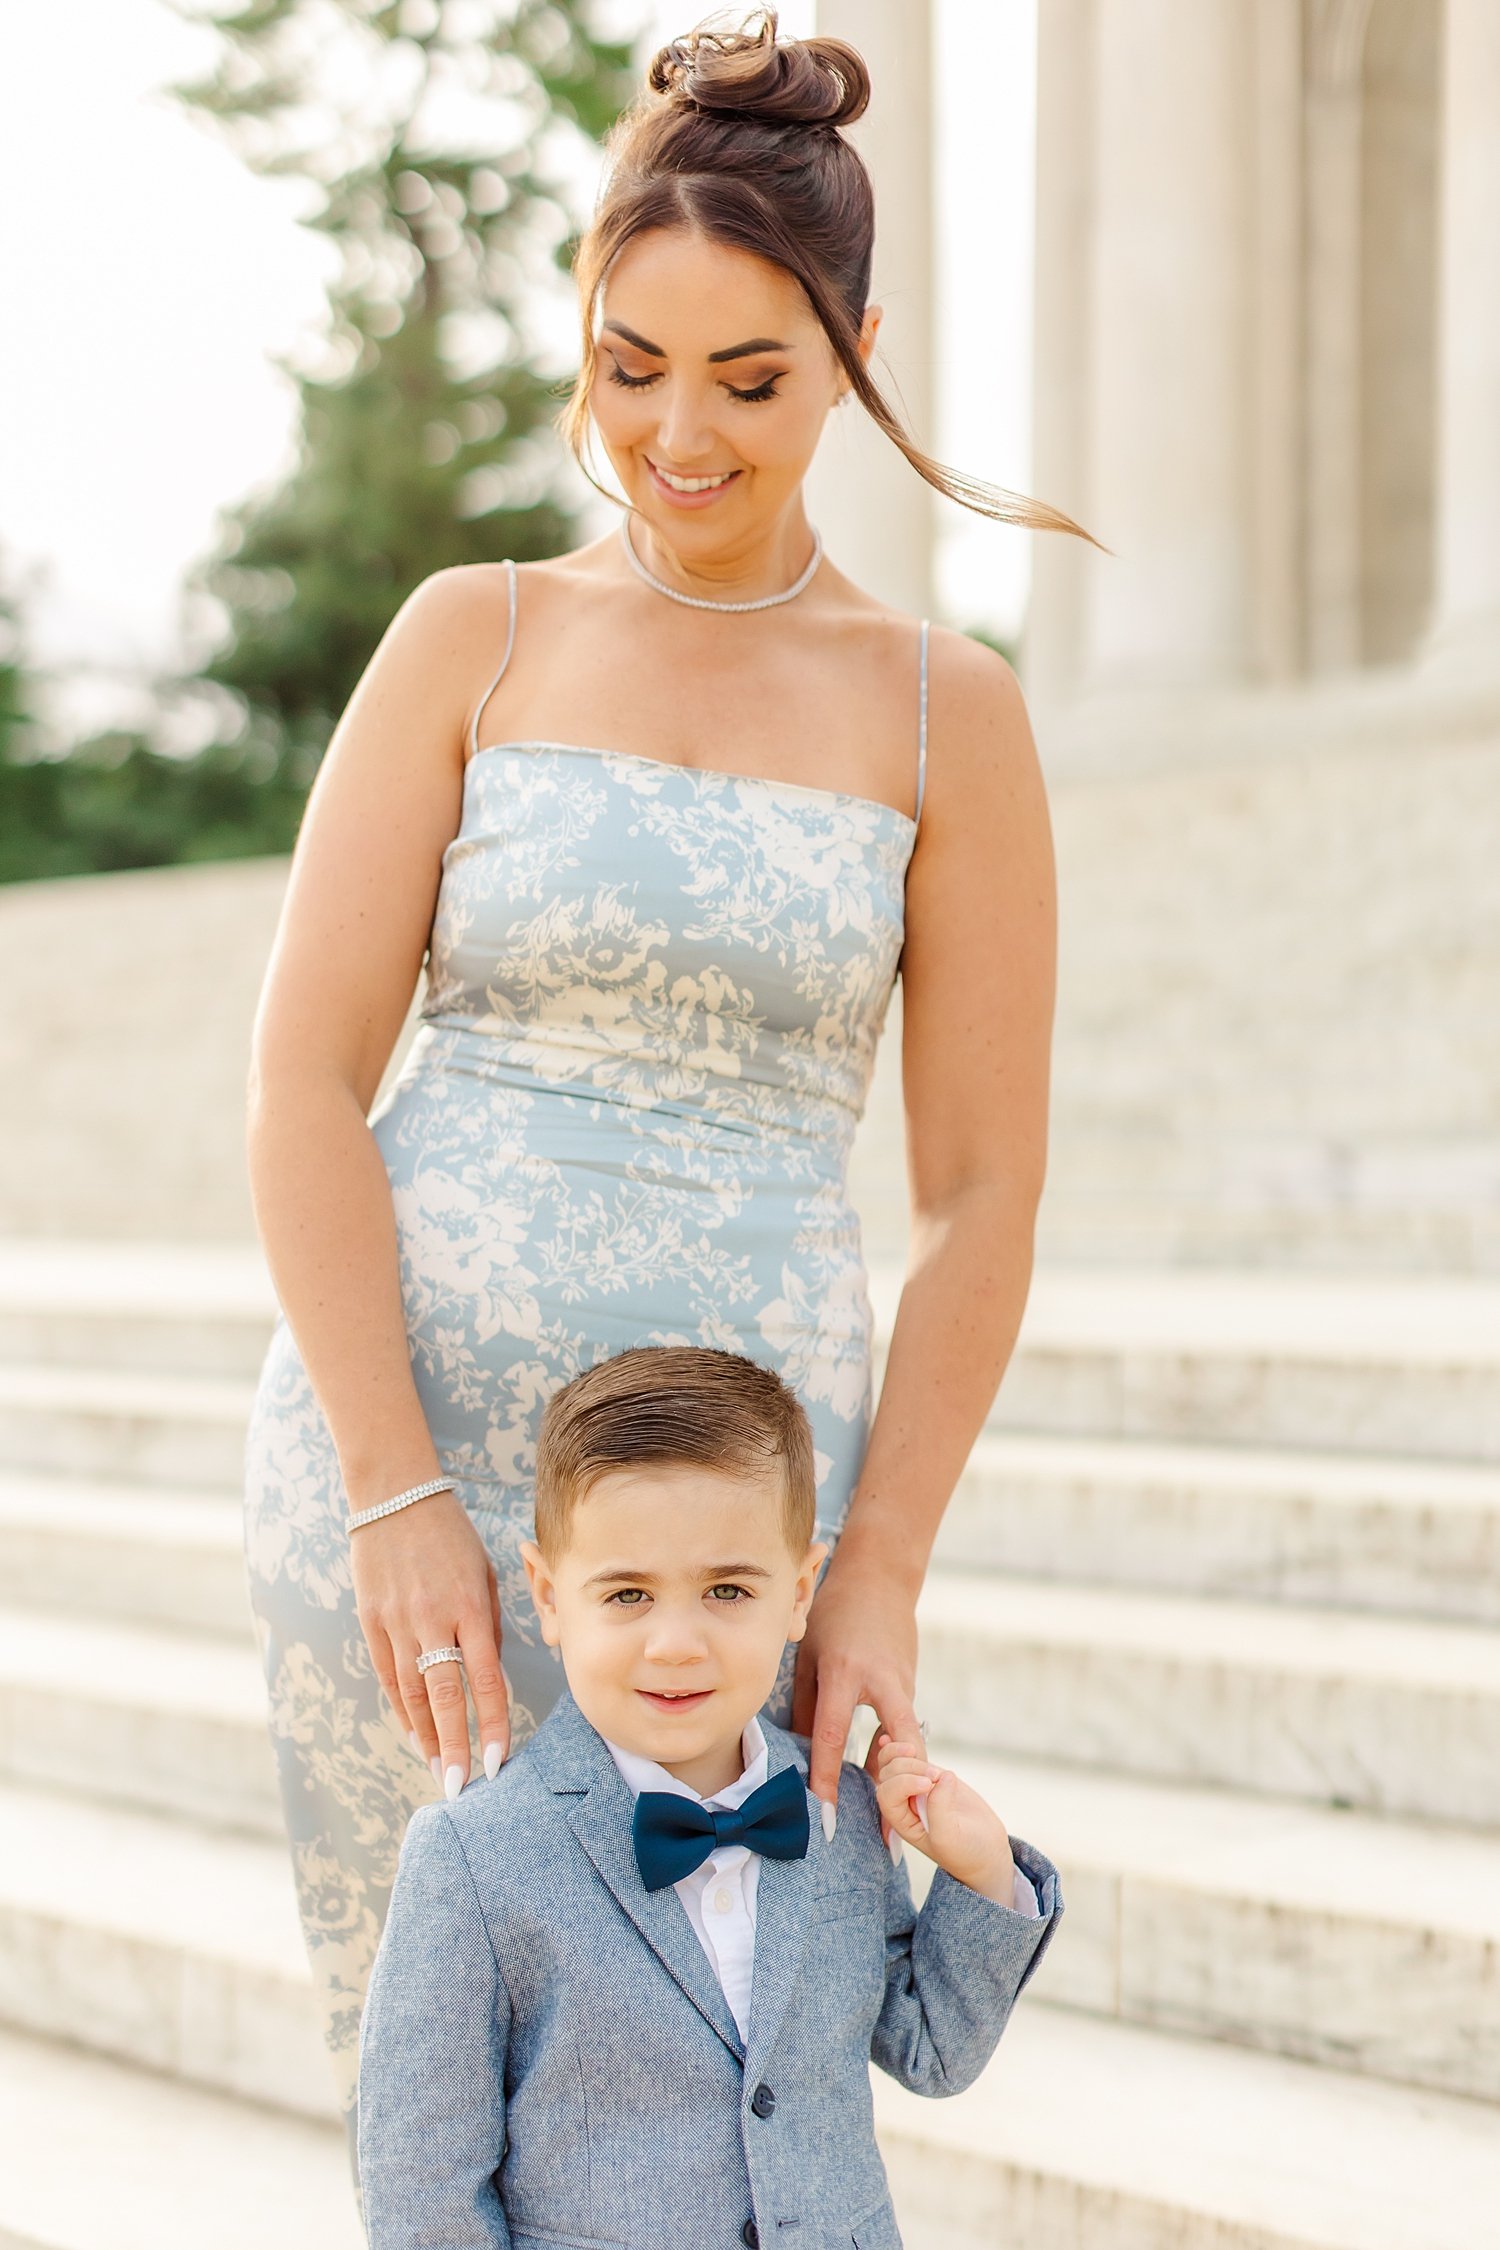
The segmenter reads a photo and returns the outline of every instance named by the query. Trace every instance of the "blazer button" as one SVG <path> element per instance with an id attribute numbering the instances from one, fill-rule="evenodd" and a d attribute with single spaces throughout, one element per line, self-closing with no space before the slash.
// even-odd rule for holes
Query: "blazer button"
<path id="1" fill-rule="evenodd" d="M 741 2231 L 743 2241 L 749 2246 L 749 2250 L 758 2250 L 759 2240 L 758 2229 L 753 2218 L 745 2222 Z"/>
<path id="2" fill-rule="evenodd" d="M 756 2087 L 751 2099 L 751 2108 L 755 2115 L 763 2119 L 771 2115 L 776 2105 L 776 2098 L 772 2089 L 763 2083 Z"/>

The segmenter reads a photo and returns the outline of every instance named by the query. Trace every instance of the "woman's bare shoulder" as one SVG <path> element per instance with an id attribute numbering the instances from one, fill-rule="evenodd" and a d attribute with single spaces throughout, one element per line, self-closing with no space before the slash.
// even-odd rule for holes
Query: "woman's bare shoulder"
<path id="1" fill-rule="evenodd" d="M 508 598 L 508 563 L 503 559 L 440 566 L 417 583 L 406 596 L 392 622 L 402 624 L 411 636 L 430 634 L 485 620 L 492 622 L 497 613 L 503 615 Z"/>
<path id="2" fill-rule="evenodd" d="M 962 630 L 934 623 L 929 634 L 929 755 L 957 777 L 976 780 L 982 773 L 995 783 L 1014 776 L 1017 764 L 1035 765 L 1036 749 L 1024 693 L 1015 669 L 1002 651 Z"/>
<path id="3" fill-rule="evenodd" d="M 512 571 L 516 580 L 518 601 L 539 608 L 573 596 L 600 582 L 603 540 L 583 547 L 540 558 L 508 558 L 446 565 L 432 572 L 413 589 L 402 609 L 411 612 L 414 629 L 422 634 L 472 628 L 482 632 L 507 616 Z"/>

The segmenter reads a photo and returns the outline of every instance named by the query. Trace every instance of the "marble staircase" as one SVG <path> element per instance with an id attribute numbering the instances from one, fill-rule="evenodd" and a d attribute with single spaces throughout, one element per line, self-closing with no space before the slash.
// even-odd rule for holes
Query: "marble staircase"
<path id="1" fill-rule="evenodd" d="M 1015 1359 L 949 1516 L 924 1600 L 920 1697 L 935 1755 L 966 1773 L 1061 1869 L 1069 1913 L 981 2081 L 949 2101 L 918 2101 L 876 2076 L 877 2117 L 911 2250 L 1494 2250 L 1500 2231 L 1500 1282 L 1050 1268 L 1038 1270 Z M 0 2167 L 0 2250 L 169 2250 L 176 2241 L 353 2250 L 359 2238 L 294 1908 L 244 1581 L 237 1491 L 245 1411 L 274 1308 L 257 1255 L 17 1242 L 0 1246 L 0 2108 L 14 2147 Z M 883 1336 L 900 1283 L 884 1269 L 873 1280 Z"/>

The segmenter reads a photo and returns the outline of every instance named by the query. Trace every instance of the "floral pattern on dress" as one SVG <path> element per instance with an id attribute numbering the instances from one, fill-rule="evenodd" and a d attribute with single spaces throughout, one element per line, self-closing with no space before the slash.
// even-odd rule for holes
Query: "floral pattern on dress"
<path id="1" fill-rule="evenodd" d="M 857 1217 L 845 1192 L 848 1155 L 865 1100 L 904 939 L 904 878 L 916 827 L 893 808 L 852 796 L 558 744 L 500 744 L 469 760 L 459 831 L 444 852 L 420 1025 L 371 1127 L 390 1180 L 401 1295 L 414 1377 L 438 1454 L 496 1567 L 516 1747 L 536 1728 L 563 1684 L 559 1657 L 540 1640 L 519 1555 L 530 1532 L 535 1437 L 546 1398 L 576 1372 L 633 1343 L 697 1343 L 740 1351 L 779 1370 L 803 1400 L 814 1431 L 818 1536 L 835 1544 L 863 1458 L 871 1408 L 872 1318 Z M 437 1786 L 405 1742 L 378 1685 L 354 1607 L 344 1493 L 333 1442 L 285 1319 L 279 1319 L 263 1366 L 246 1446 L 245 1549 L 302 1922 L 353 2155 L 359 2012 L 407 1819 Z M 788 1647 L 766 1713 L 789 1724 L 796 1646 Z"/>

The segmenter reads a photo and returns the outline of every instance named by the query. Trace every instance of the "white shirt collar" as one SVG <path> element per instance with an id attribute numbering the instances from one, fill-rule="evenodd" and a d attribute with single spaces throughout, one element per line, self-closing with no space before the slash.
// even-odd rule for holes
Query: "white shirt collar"
<path id="1" fill-rule="evenodd" d="M 769 1748 L 757 1717 L 752 1715 L 744 1728 L 741 1741 L 744 1770 L 738 1779 L 705 1798 L 656 1762 L 628 1750 L 602 1736 L 634 1799 L 644 1790 L 673 1792 L 705 1804 L 736 1808 L 768 1778 Z"/>

